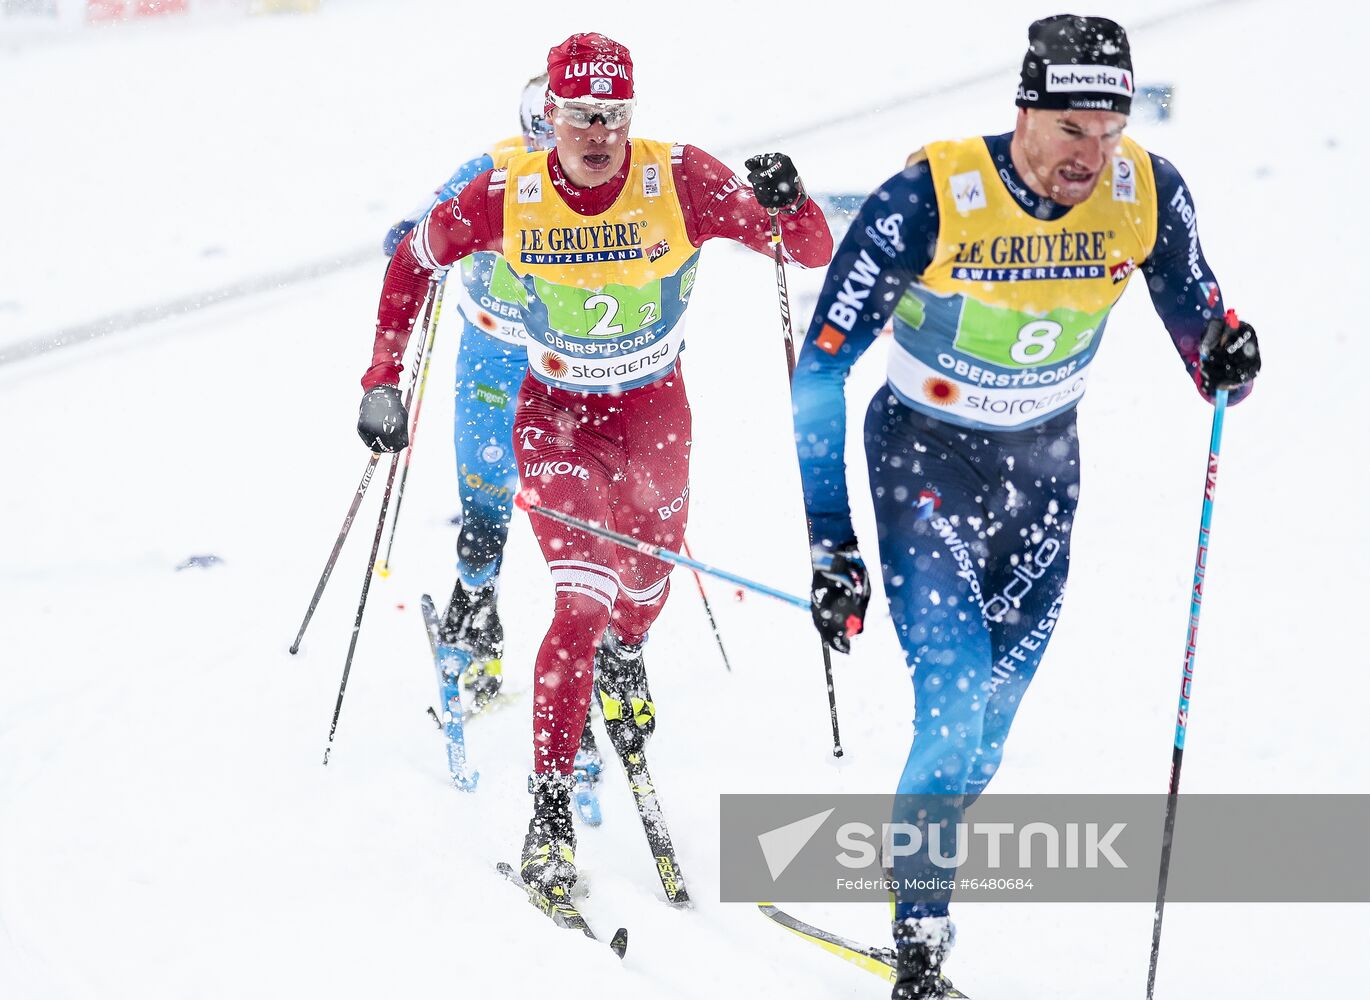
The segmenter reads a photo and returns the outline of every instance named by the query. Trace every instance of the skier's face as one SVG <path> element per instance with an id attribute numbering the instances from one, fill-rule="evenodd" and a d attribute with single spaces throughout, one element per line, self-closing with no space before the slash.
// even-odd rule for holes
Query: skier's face
<path id="1" fill-rule="evenodd" d="M 1105 166 L 1118 149 L 1128 117 L 1118 112 L 1030 109 L 1020 109 L 1015 138 L 1015 164 L 1032 190 L 1061 204 L 1072 205 L 1082 203 L 1092 194 Z"/>
<path id="2" fill-rule="evenodd" d="M 558 160 L 571 183 L 582 188 L 598 186 L 610 180 L 622 168 L 626 155 L 628 134 L 631 123 L 631 116 L 611 130 L 601 118 L 596 118 L 585 128 L 576 127 L 557 109 L 553 109 L 552 118 L 555 133 Z"/>

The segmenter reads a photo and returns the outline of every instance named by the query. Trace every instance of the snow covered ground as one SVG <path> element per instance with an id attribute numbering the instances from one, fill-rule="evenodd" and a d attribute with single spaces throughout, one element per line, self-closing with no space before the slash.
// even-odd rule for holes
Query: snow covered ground
<path id="1" fill-rule="evenodd" d="M 546 573 L 525 523 L 515 523 L 504 584 L 509 683 L 519 703 L 470 726 L 469 748 L 483 778 L 474 797 L 447 789 L 441 741 L 423 712 L 435 696 L 417 596 L 451 588 L 454 496 L 450 393 L 432 383 L 390 579 L 375 581 L 331 766 L 319 766 L 380 494 L 374 487 L 298 658 L 285 652 L 367 457 L 352 429 L 382 261 L 0 368 L 0 420 L 9 444 L 0 500 L 0 996 L 25 999 L 459 995 L 881 997 L 883 986 L 717 896 L 719 792 L 891 790 L 907 747 L 913 698 L 883 610 L 837 673 L 846 762 L 829 759 L 821 667 L 805 620 L 780 604 L 710 589 L 736 672 L 724 673 L 690 581 L 682 579 L 654 634 L 650 667 L 661 718 L 652 763 L 697 909 L 681 914 L 663 905 L 627 789 L 609 764 L 602 827 L 580 836 L 591 918 L 632 928 L 626 962 L 548 927 L 492 871 L 516 853 L 527 817 L 530 665 L 551 607 Z M 868 191 L 928 139 L 1006 129 L 1027 20 L 1053 12 L 1005 2 L 936 10 L 850 5 L 820 21 L 725 3 L 582 9 L 527 1 L 496 23 L 496 9 L 421 0 L 328 2 L 318 16 L 139 25 L 12 41 L 0 70 L 0 132 L 9 142 L 0 207 L 0 348 L 102 316 L 378 243 L 388 224 L 461 160 L 513 129 L 515 94 L 551 45 L 575 30 L 606 30 L 633 48 L 641 98 L 639 133 L 693 141 L 739 164 L 747 150 L 786 148 L 816 191 Z M 1356 106 L 1366 14 L 1347 6 L 1223 2 L 1131 32 L 1139 82 L 1175 84 L 1174 119 L 1132 132 L 1179 165 L 1197 194 L 1206 249 L 1230 302 L 1260 329 L 1267 372 L 1227 425 L 1184 788 L 1196 792 L 1360 792 L 1367 784 L 1362 719 L 1370 682 L 1353 649 L 1355 607 L 1370 591 L 1362 375 L 1370 355 L 1359 321 L 1369 226 L 1361 172 L 1370 150 Z M 1210 412 L 1190 387 L 1140 289 L 1119 305 L 1081 416 L 1086 467 L 1069 601 L 994 790 L 1161 792 L 1166 775 Z M 697 422 L 690 536 L 697 555 L 801 593 L 808 574 L 769 261 L 712 245 L 693 305 L 687 370 Z M 1346 993 L 1356 987 L 1370 906 L 1171 906 L 1157 993 L 1166 998 Z M 1150 925 L 1149 905 L 963 905 L 951 974 L 978 999 L 1141 995 Z M 884 941 L 882 906 L 792 906 L 797 913 L 854 936 Z M 1098 3 L 1130 27 L 1186 4 Z M 878 347 L 855 373 L 849 398 L 859 407 L 882 378 Z M 873 538 L 859 458 L 851 470 L 862 536 Z M 434 371 L 450 370 L 457 326 L 449 314 Z M 928 101 L 894 99 L 990 73 Z M 224 559 L 211 570 L 173 571 L 201 552 Z"/>

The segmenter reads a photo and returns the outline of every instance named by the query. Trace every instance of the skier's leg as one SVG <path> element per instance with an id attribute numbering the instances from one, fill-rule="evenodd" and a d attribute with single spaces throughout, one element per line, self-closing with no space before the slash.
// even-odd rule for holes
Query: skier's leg
<path id="1" fill-rule="evenodd" d="M 612 524 L 615 530 L 677 552 L 682 548 L 688 516 L 691 415 L 679 374 L 651 388 L 625 396 L 621 427 L 627 458 L 622 479 L 613 484 Z M 671 565 L 634 551 L 617 548 L 615 568 L 620 586 L 610 625 L 596 663 L 596 684 L 607 733 L 620 755 L 639 751 L 655 729 L 656 711 L 650 692 L 643 651 L 648 631 L 668 599 Z"/>
<path id="2" fill-rule="evenodd" d="M 536 657 L 534 685 L 534 766 L 536 773 L 553 772 L 570 775 L 583 728 L 592 682 L 595 651 L 619 592 L 612 544 L 546 518 L 534 517 L 531 522 L 554 581 L 555 597 L 553 619 Z M 538 490 L 541 504 L 591 521 L 606 522 L 610 512 L 610 484 L 621 466 L 616 444 L 597 431 L 592 420 L 582 424 L 576 413 L 529 378 L 521 391 L 514 429 L 514 446 L 518 453 L 522 486 Z"/>
<path id="3" fill-rule="evenodd" d="M 1050 424 L 1031 439 L 1004 449 L 1013 462 L 1001 462 L 1003 485 L 993 494 L 990 515 L 996 526 L 988 540 L 991 552 L 991 572 L 987 578 L 985 616 L 993 641 L 993 660 L 982 740 L 977 750 L 967 805 L 980 793 L 998 768 L 1012 720 L 1044 654 L 1062 606 L 1069 564 L 1069 547 L 1079 483 L 1078 445 L 1073 418 L 1066 425 Z"/>
<path id="4" fill-rule="evenodd" d="M 463 682 L 473 694 L 473 708 L 480 709 L 497 694 L 502 683 L 503 628 L 497 608 L 498 576 L 517 489 L 517 464 L 512 442 L 512 426 L 518 387 L 526 370 L 526 352 L 487 335 L 468 322 L 463 330 L 456 367 L 454 436 L 463 516 L 457 546 L 458 579 L 444 620 L 445 638 L 463 648 L 473 659 Z"/>
<path id="5" fill-rule="evenodd" d="M 468 323 L 464 328 L 458 355 L 455 385 L 455 445 L 463 516 L 458 548 L 458 572 L 469 591 L 485 586 L 497 578 L 514 506 L 518 470 L 511 439 L 518 390 L 527 367 L 526 352 L 489 336 Z"/>
<path id="6" fill-rule="evenodd" d="M 989 553 L 982 532 L 985 520 L 982 462 L 988 451 L 983 438 L 927 421 L 880 392 L 873 402 L 865 425 L 868 463 L 879 537 L 882 569 L 891 611 L 915 690 L 914 738 L 898 787 L 893 820 L 919 827 L 924 840 L 920 850 L 896 858 L 894 874 L 900 885 L 921 884 L 932 888 L 896 892 L 896 922 L 946 916 L 951 891 L 939 888 L 955 874 L 931 862 L 926 833 L 944 821 L 950 831 L 960 817 L 960 799 L 971 782 L 983 728 L 992 645 L 982 614 L 984 572 Z M 944 856 L 956 853 L 950 837 L 943 837 L 939 845 Z"/>
<path id="7" fill-rule="evenodd" d="M 692 426 L 691 413 L 680 374 L 624 397 L 621 425 L 626 457 L 624 476 L 613 485 L 612 525 L 615 530 L 679 553 L 683 544 L 689 511 L 689 476 Z M 613 612 L 612 630 L 621 643 L 640 644 L 667 601 L 671 564 L 619 547 L 616 552 L 621 591 Z"/>

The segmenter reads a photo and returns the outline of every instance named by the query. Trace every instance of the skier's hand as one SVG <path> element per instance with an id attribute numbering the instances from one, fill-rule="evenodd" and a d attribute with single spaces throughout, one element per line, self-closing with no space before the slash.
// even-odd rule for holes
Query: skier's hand
<path id="1" fill-rule="evenodd" d="M 1201 342 L 1199 367 L 1200 387 L 1204 394 L 1210 398 L 1220 389 L 1233 389 L 1252 381 L 1261 370 L 1261 359 L 1255 330 L 1251 325 L 1238 319 L 1235 311 L 1230 311 L 1223 317 L 1210 319 Z"/>
<path id="2" fill-rule="evenodd" d="M 368 390 L 361 401 L 357 429 L 362 441 L 374 452 L 396 453 L 408 445 L 408 415 L 402 402 L 399 389 L 395 386 L 381 385 Z"/>
<path id="3" fill-rule="evenodd" d="M 793 212 L 801 208 L 807 199 L 802 182 L 793 163 L 788 155 L 781 153 L 764 153 L 752 157 L 744 162 L 748 172 L 748 180 L 760 205 L 769 210 L 785 210 Z"/>
<path id="4" fill-rule="evenodd" d="M 863 632 L 865 615 L 870 598 L 869 575 L 854 540 L 832 549 L 817 545 L 813 547 L 813 574 L 811 588 L 811 611 L 814 623 L 825 644 L 838 652 L 849 653 L 851 648 L 850 638 Z"/>

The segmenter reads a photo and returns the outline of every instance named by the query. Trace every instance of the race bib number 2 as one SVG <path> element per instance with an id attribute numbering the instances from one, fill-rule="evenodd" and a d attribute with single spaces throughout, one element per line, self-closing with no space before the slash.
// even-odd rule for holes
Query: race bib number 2
<path id="1" fill-rule="evenodd" d="M 546 305 L 549 327 L 567 336 L 596 339 L 629 335 L 653 326 L 662 318 L 660 281 L 654 281 L 641 288 L 622 285 L 608 285 L 601 289 L 585 289 L 536 281 L 537 297 Z"/>

